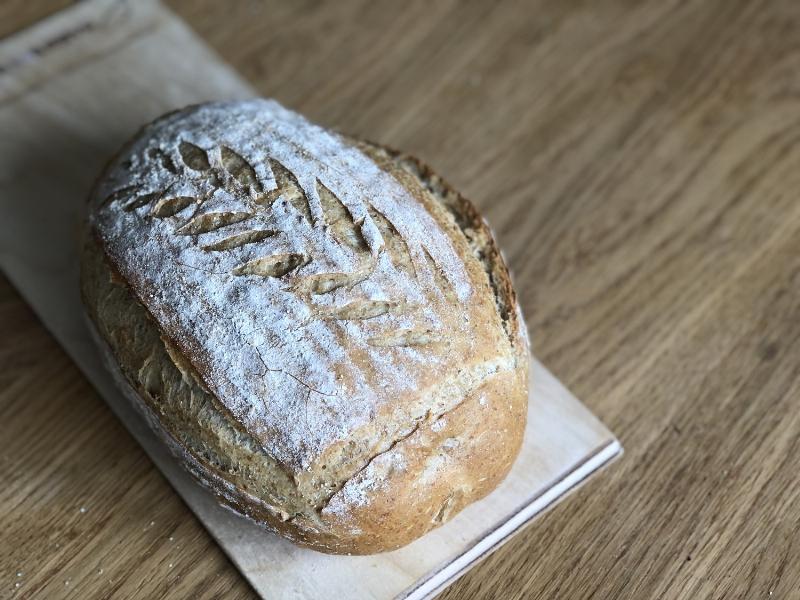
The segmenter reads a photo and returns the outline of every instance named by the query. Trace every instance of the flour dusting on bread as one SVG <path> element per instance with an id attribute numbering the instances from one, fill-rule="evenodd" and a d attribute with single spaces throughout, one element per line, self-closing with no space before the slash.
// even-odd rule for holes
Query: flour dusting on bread
<path id="1" fill-rule="evenodd" d="M 207 385 L 245 427 L 290 466 L 307 466 L 324 447 L 365 422 L 381 398 L 381 388 L 411 391 L 417 382 L 407 365 L 431 363 L 438 357 L 411 344 L 389 351 L 368 341 L 423 327 L 436 332 L 443 324 L 436 310 L 418 309 L 425 298 L 425 283 L 414 276 L 427 273 L 422 252 L 435 256 L 460 300 L 467 301 L 472 290 L 460 258 L 430 216 L 403 186 L 339 137 L 268 100 L 211 105 L 158 121 L 116 162 L 97 191 L 94 221 L 105 247 L 169 335 L 196 361 Z M 322 185 L 339 202 L 364 240 L 364 251 L 340 242 L 334 234 L 337 223 L 328 224 L 319 190 Z M 399 270 L 383 247 L 385 242 L 369 210 L 381 213 L 408 247 L 414 270 Z M 310 278 L 360 273 L 369 268 L 369 277 L 312 296 L 296 293 Z M 379 386 L 349 360 L 355 349 L 381 371 Z M 297 182 L 294 199 L 279 188 L 272 165 L 279 164 Z M 282 424 L 287 418 L 303 425 L 288 432 Z M 223 159 L 235 155 L 236 171 Z M 308 212 L 299 210 L 294 200 L 308 204 Z M 340 314 L 335 323 L 324 316 Z"/>

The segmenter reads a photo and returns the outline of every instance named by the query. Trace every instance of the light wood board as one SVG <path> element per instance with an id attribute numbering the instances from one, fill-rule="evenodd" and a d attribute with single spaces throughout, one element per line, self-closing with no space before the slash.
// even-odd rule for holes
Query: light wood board
<path id="1" fill-rule="evenodd" d="M 622 451 L 614 437 L 539 363 L 532 361 L 534 383 L 525 446 L 509 477 L 490 497 L 469 507 L 447 525 L 400 551 L 371 557 L 332 557 L 300 549 L 223 510 L 179 468 L 115 387 L 104 368 L 82 322 L 78 296 L 76 250 L 87 190 L 106 158 L 140 125 L 165 111 L 197 101 L 253 96 L 253 90 L 204 46 L 184 25 L 156 3 L 93 0 L 56 16 L 0 45 L 0 194 L 0 217 L 5 221 L 0 246 L 0 265 L 43 320 L 258 592 L 265 597 L 427 597 L 435 593 Z M 195 75 L 202 64 L 203 78 Z"/>

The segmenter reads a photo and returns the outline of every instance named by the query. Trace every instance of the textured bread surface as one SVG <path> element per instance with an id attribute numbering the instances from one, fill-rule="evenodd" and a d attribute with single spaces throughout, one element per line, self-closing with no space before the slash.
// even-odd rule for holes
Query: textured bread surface
<path id="1" fill-rule="evenodd" d="M 272 101 L 253 101 L 192 107 L 167 115 L 148 126 L 111 161 L 90 198 L 89 226 L 82 259 L 82 289 L 87 310 L 114 363 L 141 400 L 141 405 L 187 467 L 228 505 L 294 541 L 330 553 L 367 553 L 397 548 L 424 534 L 496 487 L 509 470 L 521 444 L 527 410 L 527 339 L 508 274 L 490 233 L 473 206 L 417 159 L 320 129 Z"/>

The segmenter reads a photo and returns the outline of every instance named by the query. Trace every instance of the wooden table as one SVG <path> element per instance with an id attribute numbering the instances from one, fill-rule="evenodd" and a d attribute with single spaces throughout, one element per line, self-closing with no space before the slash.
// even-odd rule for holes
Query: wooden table
<path id="1" fill-rule="evenodd" d="M 624 459 L 532 526 L 447 591 L 443 598 L 800 598 L 800 50 L 800 3 L 721 0 L 625 2 L 385 2 L 235 2 L 172 0 L 169 4 L 262 91 L 319 122 L 412 151 L 431 163 L 481 206 L 497 231 L 517 281 L 537 355 L 620 436 L 627 451 Z M 4 278 L 0 293 L 0 597 L 250 597 L 251 590 Z M 11 0 L 0 5 L 0 35 L 9 34 L 66 3 L 53 0 Z"/>

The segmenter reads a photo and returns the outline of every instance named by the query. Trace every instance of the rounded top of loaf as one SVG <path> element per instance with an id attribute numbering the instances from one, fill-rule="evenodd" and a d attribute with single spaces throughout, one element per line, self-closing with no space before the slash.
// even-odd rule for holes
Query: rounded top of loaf
<path id="1" fill-rule="evenodd" d="M 147 126 L 110 164 L 91 197 L 90 224 L 113 269 L 129 286 L 157 324 L 182 373 L 201 382 L 241 431 L 296 477 L 305 472 L 326 480 L 321 471 L 357 463 L 411 434 L 418 422 L 450 410 L 491 375 L 517 369 L 525 336 L 505 271 L 491 270 L 479 234 L 481 222 L 457 222 L 457 216 L 380 151 L 317 126 L 270 100 L 200 105 L 172 113 Z"/>

